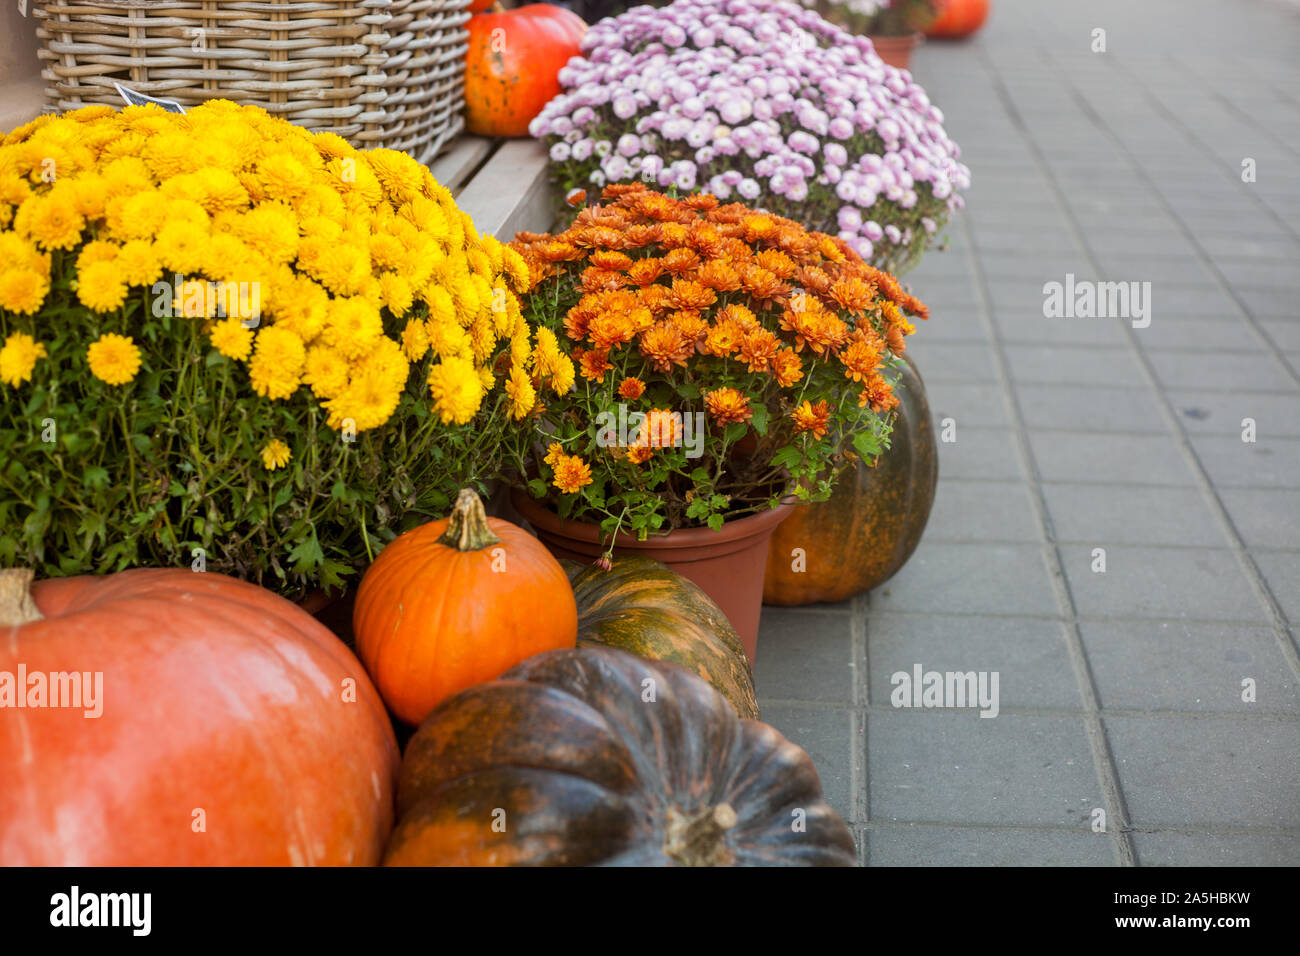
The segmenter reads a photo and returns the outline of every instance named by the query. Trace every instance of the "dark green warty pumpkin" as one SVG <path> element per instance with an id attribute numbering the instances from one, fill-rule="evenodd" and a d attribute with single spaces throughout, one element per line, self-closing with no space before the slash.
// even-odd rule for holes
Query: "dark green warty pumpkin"
<path id="1" fill-rule="evenodd" d="M 408 745 L 399 782 L 397 825 L 384 860 L 392 866 L 519 866 L 572 865 L 651 866 L 853 866 L 856 862 L 853 838 L 840 816 L 823 800 L 819 777 L 808 755 L 768 725 L 742 718 L 710 684 L 679 667 L 606 648 L 583 647 L 537 654 L 496 680 L 467 689 L 434 708 Z"/>

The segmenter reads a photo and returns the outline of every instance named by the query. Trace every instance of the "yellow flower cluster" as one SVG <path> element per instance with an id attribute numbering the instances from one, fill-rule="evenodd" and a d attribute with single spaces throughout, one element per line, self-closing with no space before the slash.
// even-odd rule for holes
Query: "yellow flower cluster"
<path id="1" fill-rule="evenodd" d="M 97 314 L 104 334 L 83 349 L 91 373 L 111 386 L 131 382 L 141 366 L 140 331 L 150 311 L 127 313 L 125 306 L 161 280 L 173 291 L 174 314 L 199 320 L 214 349 L 245 367 L 252 390 L 269 400 L 285 401 L 307 388 L 326 411 L 331 428 L 377 429 L 393 416 L 415 365 L 425 363 L 429 401 L 444 423 L 469 423 L 488 394 L 502 387 L 512 416 L 522 418 L 537 402 L 531 371 L 556 389 L 572 386 L 574 369 L 553 342 L 533 344 L 515 293 L 531 285 L 523 256 L 491 237 L 483 237 L 428 170 L 404 153 L 387 150 L 358 151 L 335 134 L 309 132 L 254 108 L 214 99 L 181 116 L 152 107 L 92 107 L 36 120 L 0 139 L 0 315 L 37 316 L 61 278 L 68 278 L 79 305 Z M 11 316 L 0 357 L 0 376 L 11 387 L 30 380 L 37 359 L 47 359 L 40 322 L 19 333 Z M 508 346 L 511 362 L 497 361 Z"/>

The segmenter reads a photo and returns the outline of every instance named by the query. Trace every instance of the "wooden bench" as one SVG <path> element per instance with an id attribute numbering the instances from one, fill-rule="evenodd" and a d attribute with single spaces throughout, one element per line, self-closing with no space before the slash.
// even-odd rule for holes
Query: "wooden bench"
<path id="1" fill-rule="evenodd" d="M 547 152 L 536 140 L 494 140 L 466 135 L 458 139 L 448 152 L 431 164 L 430 169 L 436 179 L 453 192 L 460 208 L 471 216 L 480 234 L 493 234 L 506 243 L 520 230 L 544 231 L 550 228 L 556 210 L 547 168 Z"/>

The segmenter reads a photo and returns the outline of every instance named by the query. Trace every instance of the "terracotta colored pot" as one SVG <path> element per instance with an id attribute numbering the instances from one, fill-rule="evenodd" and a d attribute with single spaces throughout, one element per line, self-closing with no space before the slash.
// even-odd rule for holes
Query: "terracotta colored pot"
<path id="1" fill-rule="evenodd" d="M 901 69 L 910 69 L 910 57 L 914 49 L 923 39 L 923 35 L 919 32 L 902 36 L 869 36 L 875 51 L 885 63 Z"/>
<path id="2" fill-rule="evenodd" d="M 988 16 L 990 4 L 989 0 L 943 0 L 939 13 L 926 30 L 926 35 L 933 38 L 960 39 L 970 36 L 982 26 Z"/>
<path id="3" fill-rule="evenodd" d="M 704 528 L 688 528 L 638 541 L 634 536 L 621 533 L 615 540 L 615 554 L 640 554 L 659 560 L 699 586 L 722 610 L 738 634 L 752 665 L 755 658 L 769 541 L 775 528 L 792 513 L 794 505 L 784 504 L 778 508 L 726 523 L 720 532 Z M 556 557 L 589 563 L 604 553 L 599 525 L 563 519 L 518 488 L 512 492 L 512 502 L 519 513 L 535 529 L 539 538 Z"/>

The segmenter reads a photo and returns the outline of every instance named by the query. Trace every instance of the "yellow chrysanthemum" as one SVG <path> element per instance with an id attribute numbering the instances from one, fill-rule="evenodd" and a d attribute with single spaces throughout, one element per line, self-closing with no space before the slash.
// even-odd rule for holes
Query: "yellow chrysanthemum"
<path id="1" fill-rule="evenodd" d="M 116 267 L 120 273 L 124 282 L 129 286 L 151 286 L 161 275 L 162 265 L 152 243 L 146 240 L 131 240 L 119 247 L 116 259 Z"/>
<path id="2" fill-rule="evenodd" d="M 208 232 L 199 232 L 182 223 L 167 223 L 158 233 L 154 248 L 159 255 L 162 265 L 171 272 L 183 275 L 200 272 L 208 253 Z"/>
<path id="3" fill-rule="evenodd" d="M 401 397 L 402 385 L 395 383 L 392 376 L 380 368 L 363 368 L 355 371 L 345 389 L 335 398 L 324 403 L 329 415 L 327 424 L 338 431 L 349 424 L 358 432 L 380 427 L 388 421 L 397 407 Z"/>
<path id="4" fill-rule="evenodd" d="M 557 394 L 565 394 L 572 388 L 576 377 L 576 371 L 573 361 L 567 356 L 561 355 L 552 367 L 552 376 L 550 382 L 551 389 Z"/>
<path id="5" fill-rule="evenodd" d="M 114 243 L 102 240 L 96 240 L 85 244 L 77 257 L 77 269 L 81 270 L 96 262 L 112 262 L 118 257 L 120 247 Z"/>
<path id="6" fill-rule="evenodd" d="M 462 357 L 471 354 L 471 342 L 468 333 L 454 320 L 431 318 L 425 322 L 430 348 L 439 358 Z"/>
<path id="7" fill-rule="evenodd" d="M 266 470 L 275 470 L 287 465 L 292 456 L 291 450 L 287 444 L 279 439 L 272 439 L 260 450 L 260 456 Z"/>
<path id="8" fill-rule="evenodd" d="M 357 248 L 334 238 L 319 248 L 312 249 L 306 269 L 327 288 L 337 295 L 350 296 L 358 293 L 366 279 L 371 277 L 368 251 Z"/>
<path id="9" fill-rule="evenodd" d="M 448 321 L 454 323 L 459 323 L 457 312 L 451 296 L 441 285 L 431 285 L 425 290 L 424 299 L 429 308 L 429 321 Z"/>
<path id="10" fill-rule="evenodd" d="M 411 319 L 407 323 L 402 333 L 402 346 L 407 358 L 413 362 L 419 361 L 429 350 L 430 345 L 428 333 L 424 322 L 418 319 Z"/>
<path id="11" fill-rule="evenodd" d="M 239 218 L 237 234 L 243 241 L 273 264 L 292 262 L 298 253 L 299 243 L 298 221 L 292 209 L 283 203 L 264 203 Z"/>
<path id="12" fill-rule="evenodd" d="M 536 392 L 528 375 L 520 366 L 516 365 L 511 370 L 504 389 L 510 401 L 510 412 L 512 417 L 517 420 L 525 417 L 534 408 L 536 401 Z"/>
<path id="13" fill-rule="evenodd" d="M 119 309 L 125 300 L 127 292 L 127 287 L 119 269 L 114 261 L 96 261 L 78 270 L 77 278 L 77 295 L 80 302 L 87 307 L 98 312 L 110 312 Z"/>
<path id="14" fill-rule="evenodd" d="M 378 309 L 370 302 L 360 297 L 331 299 L 328 305 L 326 322 L 323 335 L 325 342 L 350 359 L 361 356 L 372 350 L 383 333 L 382 319 Z"/>
<path id="15" fill-rule="evenodd" d="M 80 240 L 85 224 L 84 218 L 77 210 L 72 198 L 66 194 L 61 196 L 40 196 L 29 199 L 20 208 L 16 221 L 43 249 L 72 249 Z"/>
<path id="16" fill-rule="evenodd" d="M 50 287 L 48 279 L 33 270 L 25 268 L 8 268 L 0 272 L 0 308 L 20 314 L 34 314 L 42 305 Z"/>
<path id="17" fill-rule="evenodd" d="M 321 345 L 314 345 L 308 349 L 305 366 L 304 380 L 311 388 L 314 395 L 323 400 L 337 397 L 347 387 L 349 379 L 349 363 L 341 353 L 327 346 Z"/>
<path id="18" fill-rule="evenodd" d="M 151 189 L 109 203 L 109 221 L 115 233 L 126 239 L 152 239 L 167 222 L 168 200 L 161 192 Z"/>
<path id="19" fill-rule="evenodd" d="M 132 338 L 112 333 L 108 333 L 103 335 L 88 347 L 87 360 L 92 374 L 107 384 L 115 386 L 125 384 L 133 380 L 138 372 L 141 364 L 141 353 Z"/>
<path id="20" fill-rule="evenodd" d="M 440 415 L 443 423 L 465 424 L 472 420 L 481 405 L 483 394 L 482 384 L 472 362 L 466 359 L 451 357 L 431 367 L 427 380 L 436 410 Z"/>
<path id="21" fill-rule="evenodd" d="M 10 335 L 0 349 L 0 380 L 12 387 L 17 387 L 30 379 L 37 360 L 48 356 L 45 346 L 26 333 L 18 332 Z"/>
<path id="22" fill-rule="evenodd" d="M 230 317 L 215 323 L 210 334 L 211 343 L 218 352 L 230 359 L 242 361 L 247 359 L 253 348 L 254 332 L 243 325 L 243 320 L 237 317 Z"/>
<path id="23" fill-rule="evenodd" d="M 383 303 L 394 317 L 401 318 L 410 310 L 414 301 L 414 295 L 410 284 L 405 278 L 392 272 L 385 272 L 379 280 Z"/>
<path id="24" fill-rule="evenodd" d="M 306 356 L 306 350 L 302 341 L 297 335 L 286 329 L 270 326 L 260 330 L 256 336 L 253 356 L 249 364 L 249 376 L 255 391 L 259 394 L 272 399 L 286 399 L 299 387 Z"/>

